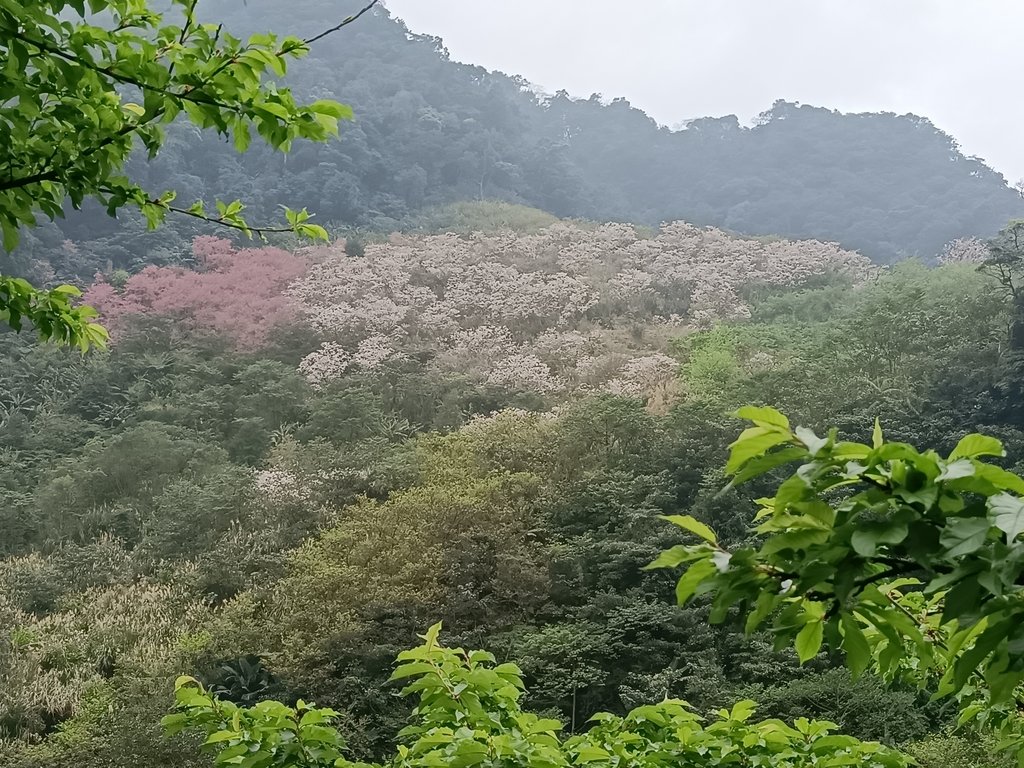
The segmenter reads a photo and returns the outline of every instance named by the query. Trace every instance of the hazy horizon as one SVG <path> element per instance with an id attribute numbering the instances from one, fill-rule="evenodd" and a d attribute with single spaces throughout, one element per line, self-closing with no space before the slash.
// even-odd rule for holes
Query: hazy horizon
<path id="1" fill-rule="evenodd" d="M 952 0 L 908 0 L 898 5 L 878 0 L 824 4 L 810 0 L 779 0 L 770 4 L 749 0 L 720 0 L 712 4 L 686 0 L 649 0 L 624 12 L 622 4 L 601 0 L 562 0 L 558 5 L 537 0 L 476 0 L 386 0 L 386 6 L 415 32 L 441 36 L 453 59 L 524 77 L 548 93 L 563 89 L 578 98 L 600 93 L 605 99 L 624 97 L 661 124 L 674 127 L 691 118 L 735 114 L 746 124 L 779 98 L 849 112 L 888 112 L 921 114 L 955 137 L 966 154 L 981 157 L 1011 183 L 1024 176 L 1024 155 L 1017 147 L 1013 127 L 1024 120 L 1024 104 L 1009 98 L 1011 78 L 1024 60 L 1015 36 L 1024 26 L 1024 5 L 1002 0 L 979 0 L 968 5 Z"/>

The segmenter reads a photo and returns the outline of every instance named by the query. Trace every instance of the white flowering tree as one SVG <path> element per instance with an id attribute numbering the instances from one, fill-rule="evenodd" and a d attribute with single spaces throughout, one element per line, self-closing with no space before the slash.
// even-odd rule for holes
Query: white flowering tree
<path id="1" fill-rule="evenodd" d="M 363 257 L 353 258 L 339 246 L 307 249 L 314 266 L 288 290 L 311 325 L 323 335 L 323 345 L 302 362 L 303 373 L 317 387 L 354 369 L 372 369 L 397 356 L 409 345 L 432 348 L 434 363 L 441 369 L 459 371 L 491 385 L 546 394 L 595 389 L 646 397 L 674 376 L 676 362 L 664 352 L 664 340 L 624 338 L 623 329 L 665 326 L 677 334 L 721 320 L 750 316 L 744 294 L 760 287 L 793 287 L 829 273 L 844 273 L 857 282 L 876 271 L 867 258 L 823 242 L 747 239 L 679 222 L 665 224 L 654 237 L 644 237 L 631 225 L 611 224 L 595 227 L 558 222 L 532 235 L 519 235 L 509 232 L 415 236 L 393 235 L 387 242 L 367 245 Z"/>

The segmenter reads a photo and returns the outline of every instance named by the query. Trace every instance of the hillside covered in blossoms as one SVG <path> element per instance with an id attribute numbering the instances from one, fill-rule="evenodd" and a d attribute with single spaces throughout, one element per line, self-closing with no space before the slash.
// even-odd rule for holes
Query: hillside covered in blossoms
<path id="1" fill-rule="evenodd" d="M 718 230 L 674 222 L 644 235 L 628 224 L 590 225 L 558 222 L 530 234 L 505 231 L 428 235 L 394 234 L 354 255 L 346 252 L 345 242 L 289 253 L 277 248 L 235 249 L 229 241 L 199 237 L 192 248 L 199 270 L 151 266 L 115 285 L 102 275 L 85 296 L 118 336 L 139 315 L 162 316 L 175 323 L 222 332 L 243 349 L 266 343 L 278 324 L 290 322 L 305 326 L 320 339 L 320 346 L 301 359 L 298 370 L 312 386 L 320 388 L 350 372 L 374 371 L 388 360 L 413 359 L 444 375 L 457 374 L 498 389 L 549 395 L 604 391 L 645 397 L 673 381 L 678 362 L 668 354 L 673 340 L 721 321 L 750 318 L 750 297 L 830 280 L 846 281 L 853 289 L 879 274 L 868 259 L 827 242 L 737 238 Z M 258 303 L 259 313 L 245 311 Z"/>
<path id="2" fill-rule="evenodd" d="M 1013 355 L 1006 334 L 1012 310 L 977 264 L 986 246 L 966 239 L 949 245 L 938 268 L 912 262 L 880 269 L 861 255 L 822 241 L 744 238 L 676 221 L 651 231 L 629 225 L 558 221 L 539 212 L 483 204 L 450 209 L 437 228 L 310 247 L 257 246 L 210 236 L 194 240 L 191 267 L 150 265 L 136 272 L 99 274 L 86 294 L 112 332 L 110 352 L 85 357 L 11 337 L 0 400 L 0 488 L 9 502 L 0 513 L 0 623 L 8 634 L 0 662 L 0 752 L 8 766 L 42 768 L 89 753 L 125 768 L 143 759 L 183 768 L 204 765 L 188 742 L 164 740 L 156 726 L 168 680 L 185 665 L 232 696 L 310 697 L 339 709 L 354 754 L 373 756 L 387 749 L 408 709 L 383 688 L 391 657 L 438 616 L 461 643 L 506 648 L 521 662 L 530 686 L 529 705 L 572 723 L 599 711 L 620 711 L 669 692 L 704 710 L 755 695 L 768 715 L 828 717 L 859 737 L 898 743 L 923 757 L 976 747 L 944 732 L 950 717 L 909 690 L 888 690 L 873 676 L 854 681 L 825 656 L 804 667 L 762 638 L 704 626 L 702 607 L 670 607 L 671 581 L 641 569 L 674 538 L 658 518 L 686 508 L 737 544 L 747 539 L 756 488 L 722 494 L 721 463 L 735 426 L 729 413 L 745 401 L 771 400 L 805 423 L 833 422 L 855 431 L 879 413 L 891 435 L 942 446 L 980 422 L 1024 456 L 1024 425 L 1015 406 Z"/>

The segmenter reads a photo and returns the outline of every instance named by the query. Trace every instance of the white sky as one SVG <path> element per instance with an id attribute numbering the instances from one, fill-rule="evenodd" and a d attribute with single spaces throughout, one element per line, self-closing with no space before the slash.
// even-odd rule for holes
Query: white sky
<path id="1" fill-rule="evenodd" d="M 454 59 L 523 76 L 549 93 L 563 88 L 575 96 L 625 97 L 663 124 L 674 125 L 694 117 L 736 114 L 745 122 L 766 109 L 778 98 L 848 111 L 885 111 L 921 114 L 958 139 L 965 153 L 982 157 L 1012 182 L 1024 176 L 1024 101 L 1019 90 L 1024 72 L 1024 2 L 1013 0 L 386 0 L 386 6 L 415 32 L 441 36 Z"/>

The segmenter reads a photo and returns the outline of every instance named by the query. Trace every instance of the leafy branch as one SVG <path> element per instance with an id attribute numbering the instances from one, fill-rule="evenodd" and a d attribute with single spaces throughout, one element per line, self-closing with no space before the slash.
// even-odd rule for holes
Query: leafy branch
<path id="1" fill-rule="evenodd" d="M 338 133 L 338 121 L 351 118 L 351 108 L 327 99 L 299 105 L 290 91 L 269 80 L 285 75 L 287 60 L 307 54 L 309 45 L 355 22 L 378 4 L 375 0 L 334 26 L 306 40 L 263 34 L 252 35 L 245 43 L 225 32 L 222 25 L 196 24 L 196 0 L 170 0 L 185 15 L 181 25 L 163 24 L 166 13 L 151 10 L 142 0 L 113 0 L 89 5 L 110 12 L 114 26 L 106 29 L 86 21 L 85 3 L 70 0 L 66 3 L 0 4 L 0 50 L 10 73 L 31 73 L 31 77 L 7 77 L 5 98 L 19 107 L 4 113 L 6 136 L 0 150 L 0 225 L 5 250 L 16 248 L 22 228 L 35 226 L 41 215 L 53 219 L 63 215 L 67 202 L 77 209 L 87 197 L 98 200 L 112 216 L 126 206 L 139 208 L 152 228 L 172 212 L 265 238 L 269 233 L 288 232 L 316 239 L 327 239 L 325 229 L 310 222 L 310 213 L 284 208 L 285 226 L 248 224 L 241 202 L 217 203 L 217 213 L 207 213 L 200 203 L 187 208 L 172 205 L 173 192 L 153 197 L 121 175 L 137 141 L 154 157 L 164 142 L 162 126 L 183 114 L 195 125 L 232 138 L 237 151 L 247 151 L 254 131 L 273 148 L 287 153 L 295 140 L 325 141 Z M 10 296 L 0 307 L 0 321 L 18 330 L 23 319 L 36 326 L 44 337 L 89 344 L 102 342 L 90 315 L 72 315 L 68 291 L 58 296 L 22 283 L 9 283 Z M 125 87 L 139 89 L 141 105 L 124 101 Z M 57 307 L 61 295 L 67 307 Z"/>
<path id="2" fill-rule="evenodd" d="M 667 519 L 703 540 L 697 545 L 679 545 L 663 553 L 650 567 L 687 566 L 676 587 L 680 604 L 702 594 L 711 595 L 713 620 L 720 621 L 738 607 L 750 632 L 769 622 L 780 646 L 792 643 L 802 662 L 812 658 L 824 644 L 844 652 L 849 668 L 857 675 L 872 664 L 888 680 L 910 673 L 918 682 L 935 686 L 936 696 L 957 698 L 965 721 L 1001 722 L 1009 741 L 1024 757 L 1024 721 L 1017 713 L 1024 667 L 1024 479 L 982 458 L 1005 455 L 1000 441 L 978 433 L 965 436 L 948 456 L 885 440 L 877 420 L 870 444 L 842 441 L 833 429 L 824 438 L 803 427 L 791 428 L 788 418 L 771 408 L 746 407 L 736 414 L 752 423 L 731 445 L 727 470 L 734 486 L 789 465 L 798 465 L 772 497 L 760 499 L 756 531 L 764 536 L 760 545 L 723 552 L 710 528 L 685 515 Z"/>

